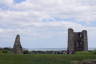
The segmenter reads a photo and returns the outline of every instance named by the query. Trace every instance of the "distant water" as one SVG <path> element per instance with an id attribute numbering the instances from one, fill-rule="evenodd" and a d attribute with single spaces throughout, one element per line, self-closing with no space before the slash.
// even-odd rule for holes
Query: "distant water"
<path id="1" fill-rule="evenodd" d="M 29 49 L 27 50 L 38 51 L 57 51 L 68 50 L 65 48 L 31 48 L 33 49 Z"/>
<path id="2" fill-rule="evenodd" d="M 34 51 L 58 51 L 67 50 L 67 48 L 31 48 L 33 49 L 29 49 L 27 50 Z M 90 48 L 87 50 L 96 50 L 96 48 Z"/>
<path id="3" fill-rule="evenodd" d="M 87 50 L 96 50 L 96 48 L 90 48 Z"/>

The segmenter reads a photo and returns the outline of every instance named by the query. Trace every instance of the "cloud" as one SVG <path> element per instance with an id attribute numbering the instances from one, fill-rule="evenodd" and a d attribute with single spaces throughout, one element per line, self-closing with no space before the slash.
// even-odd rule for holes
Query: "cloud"
<path id="1" fill-rule="evenodd" d="M 46 44 L 45 42 L 49 43 L 50 45 L 52 42 L 56 42 L 56 47 L 59 43 L 60 44 L 64 43 L 66 45 L 68 44 L 63 42 L 67 42 L 67 30 L 68 28 L 72 28 L 76 31 L 80 31 L 84 29 L 88 30 L 89 40 L 89 42 L 95 41 L 92 43 L 96 42 L 94 32 L 95 34 L 96 28 L 96 27 L 92 26 L 93 25 L 91 23 L 96 21 L 96 1 L 94 0 L 61 0 L 28 0 L 23 1 L 19 3 L 15 2 L 13 1 L 15 0 L 2 0 L 1 2 L 0 0 L 0 5 L 2 4 L 7 6 L 8 8 L 4 7 L 7 9 L 2 8 L 2 5 L 0 8 L 0 33 L 2 42 L 5 42 L 10 41 L 8 42 L 13 42 L 16 34 L 19 33 L 21 35 L 23 43 L 23 44 L 26 48 L 26 42 L 31 42 L 32 45 L 38 44 Z M 90 42 L 90 47 L 92 47 L 92 45 Z M 5 41 L 4 40 L 4 39 L 8 39 Z M 35 42 L 33 43 L 33 40 Z M 39 43 L 39 40 L 41 42 Z M 54 44 L 54 43 L 52 44 L 53 46 Z M 90 24 L 91 26 L 89 26 Z M 11 38 L 10 36 L 11 34 Z M 55 40 L 56 37 L 56 41 Z M 64 41 L 63 39 L 64 37 Z M 60 46 L 57 47 L 60 47 L 61 45 Z M 41 45 L 40 47 L 42 47 Z M 12 41 L 11 40 L 12 38 Z M 12 43 L 11 44 L 12 46 Z M 38 46 L 39 48 L 39 45 Z"/>
<path id="2" fill-rule="evenodd" d="M 13 4 L 14 2 L 14 0 L 0 0 L 0 4 L 7 5 L 8 6 Z"/>
<path id="3" fill-rule="evenodd" d="M 27 16 L 26 17 L 32 16 L 30 17 L 33 18 L 34 18 L 35 15 L 36 19 L 38 19 L 38 21 L 41 21 L 41 19 L 49 18 L 53 18 L 66 19 L 70 19 L 70 18 L 74 20 L 76 21 L 74 22 L 84 22 L 88 24 L 92 23 L 90 22 L 95 22 L 96 14 L 96 5 L 93 3 L 96 2 L 95 0 L 87 0 L 89 1 L 85 0 L 77 0 L 79 1 L 75 0 L 66 0 L 68 1 L 64 0 L 47 0 L 49 1 L 43 0 L 37 0 L 39 1 L 35 0 L 37 1 L 31 0 L 26 0 L 20 3 L 14 3 L 14 1 L 10 0 L 11 1 L 8 1 L 10 6 L 11 3 L 10 9 L 11 8 L 13 8 L 13 9 L 21 11 L 19 14 L 22 13 L 26 14 L 27 12 Z M 8 0 L 4 0 L 5 3 L 7 3 L 7 1 Z M 13 11 L 11 11 L 13 15 L 14 15 Z M 19 16 L 17 12 L 15 12 L 18 16 Z M 12 2 L 14 4 L 11 4 Z"/>
<path id="4" fill-rule="evenodd" d="M 47 0 L 49 1 L 43 0 L 37 0 L 39 1 L 35 0 L 37 1 L 31 0 L 27 0 L 21 3 L 19 3 L 13 6 L 13 8 L 17 8 L 15 9 L 26 11 L 27 9 L 28 12 L 31 11 L 31 13 L 35 11 L 40 14 L 37 15 L 41 15 L 44 16 L 41 14 L 45 13 L 45 16 L 54 17 L 52 18 L 56 17 L 61 18 L 66 18 L 64 19 L 69 18 L 73 18 L 77 21 L 82 21 L 88 23 L 95 21 L 96 15 L 95 16 L 96 12 L 95 14 L 96 6 L 94 3 L 95 2 L 96 2 L 95 0 L 87 0 L 89 1 L 83 0 L 77 0 L 79 1 L 75 0 L 66 0 L 68 1 L 64 0 Z"/>

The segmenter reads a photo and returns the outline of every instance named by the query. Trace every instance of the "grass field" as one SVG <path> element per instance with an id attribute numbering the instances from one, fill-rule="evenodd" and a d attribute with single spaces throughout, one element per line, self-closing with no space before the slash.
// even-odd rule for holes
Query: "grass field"
<path id="1" fill-rule="evenodd" d="M 0 64 L 71 64 L 71 61 L 80 61 L 86 59 L 96 59 L 96 55 L 95 54 L 82 52 L 83 53 L 79 52 L 81 53 L 72 54 L 72 55 L 65 54 L 61 55 L 49 54 L 41 54 L 27 55 L 14 55 L 10 54 L 12 55 L 8 54 L 4 54 L 0 55 Z"/>

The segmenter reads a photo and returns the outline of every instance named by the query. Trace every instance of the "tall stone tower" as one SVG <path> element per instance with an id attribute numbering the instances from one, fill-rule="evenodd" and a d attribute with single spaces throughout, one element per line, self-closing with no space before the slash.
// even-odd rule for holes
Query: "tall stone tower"
<path id="1" fill-rule="evenodd" d="M 73 29 L 69 28 L 68 31 L 68 49 L 66 50 L 71 51 L 88 51 L 88 45 L 87 32 L 88 31 L 84 30 L 81 32 L 74 32 Z"/>
<path id="2" fill-rule="evenodd" d="M 23 54 L 22 47 L 20 41 L 20 35 L 17 35 L 15 41 L 13 48 L 13 52 L 16 54 Z"/>

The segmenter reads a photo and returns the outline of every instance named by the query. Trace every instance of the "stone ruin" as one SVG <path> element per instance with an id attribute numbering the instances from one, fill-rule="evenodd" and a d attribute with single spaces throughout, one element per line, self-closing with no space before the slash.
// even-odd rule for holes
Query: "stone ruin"
<path id="1" fill-rule="evenodd" d="M 23 54 L 23 52 L 20 40 L 20 35 L 17 35 L 15 41 L 13 48 L 13 52 L 16 54 Z"/>
<path id="2" fill-rule="evenodd" d="M 84 30 L 81 32 L 74 32 L 73 29 L 69 28 L 68 31 L 68 50 L 67 48 L 68 52 L 77 51 L 88 51 L 88 45 L 87 32 L 88 31 Z"/>
<path id="3" fill-rule="evenodd" d="M 74 32 L 74 30 L 70 28 L 69 30 L 68 28 L 68 44 L 67 53 L 70 54 L 74 53 L 76 51 L 88 51 L 88 43 L 87 32 L 88 31 L 84 30 L 81 32 Z M 15 41 L 13 48 L 13 52 L 16 54 L 23 54 L 23 50 L 20 42 L 20 35 L 17 35 Z"/>

